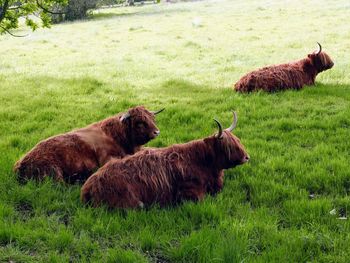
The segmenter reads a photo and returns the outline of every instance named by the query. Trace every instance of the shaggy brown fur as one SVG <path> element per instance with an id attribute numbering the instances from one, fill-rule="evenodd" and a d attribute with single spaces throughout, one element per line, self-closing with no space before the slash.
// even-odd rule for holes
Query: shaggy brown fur
<path id="1" fill-rule="evenodd" d="M 111 208 L 135 208 L 159 204 L 160 206 L 173 205 L 185 200 L 199 201 L 203 199 L 206 193 L 214 195 L 222 189 L 224 175 L 223 170 L 248 162 L 249 157 L 239 139 L 226 129 L 221 139 L 214 135 L 207 138 L 164 148 L 144 150 L 120 160 L 111 160 L 87 180 L 81 189 L 81 198 L 84 203 L 90 203 L 94 206 L 105 204 Z"/>
<path id="2" fill-rule="evenodd" d="M 258 90 L 263 90 L 269 92 L 273 92 L 288 89 L 300 89 L 305 85 L 314 85 L 317 74 L 328 69 L 332 68 L 334 64 L 329 56 L 325 52 L 321 52 L 321 47 L 319 44 L 320 50 L 308 55 L 307 58 L 298 61 L 285 64 L 269 66 L 251 72 L 242 77 L 234 86 L 234 89 L 239 92 L 250 92 Z"/>
<path id="3" fill-rule="evenodd" d="M 139 150 L 140 146 L 155 138 L 160 133 L 155 123 L 154 113 L 141 106 L 128 109 L 128 113 L 122 113 L 80 129 L 49 138 L 39 143 L 19 161 L 15 165 L 14 170 L 17 174 L 20 181 L 33 178 L 41 180 L 46 176 L 51 175 L 58 181 L 72 182 L 79 181 L 84 181 L 99 167 L 103 165 L 112 157 L 121 158 L 127 155 L 133 154 Z"/>

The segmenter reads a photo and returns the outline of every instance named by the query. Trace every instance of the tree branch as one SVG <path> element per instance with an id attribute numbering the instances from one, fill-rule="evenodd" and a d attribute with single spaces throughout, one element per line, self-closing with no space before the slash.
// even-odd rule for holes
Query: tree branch
<path id="1" fill-rule="evenodd" d="M 38 0 L 36 0 L 36 2 L 38 6 L 39 7 L 45 12 L 52 14 L 65 14 L 65 12 L 54 12 L 49 10 L 42 5 L 40 4 Z"/>
<path id="2" fill-rule="evenodd" d="M 4 3 L 4 5 L 0 7 L 0 24 L 1 22 L 4 18 L 7 10 L 8 9 L 9 1 L 10 0 L 5 0 Z"/>
<path id="3" fill-rule="evenodd" d="M 19 6 L 12 6 L 7 9 L 9 10 L 15 10 L 20 9 L 22 5 L 17 5 Z"/>
<path id="4" fill-rule="evenodd" d="M 28 34 L 26 35 L 16 35 L 14 34 L 4 27 L 0 25 L 1 30 L 2 29 L 7 33 L 14 37 L 24 37 L 28 36 Z"/>

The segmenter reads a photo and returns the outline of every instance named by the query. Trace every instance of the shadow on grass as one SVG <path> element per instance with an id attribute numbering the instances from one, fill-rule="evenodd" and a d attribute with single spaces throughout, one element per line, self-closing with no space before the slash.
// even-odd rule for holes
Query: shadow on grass
<path id="1" fill-rule="evenodd" d="M 315 82 L 317 83 L 313 86 L 307 86 L 303 88 L 304 92 L 308 94 L 308 95 L 323 96 L 332 96 L 344 98 L 350 98 L 350 82 L 349 84 L 329 83 L 325 84 L 320 82 Z"/>
<path id="2" fill-rule="evenodd" d="M 169 94 L 173 93 L 180 94 L 178 93 L 185 94 L 191 94 L 204 93 L 207 91 L 213 90 L 215 89 L 208 87 L 210 86 L 203 85 L 199 85 L 183 79 L 170 79 L 166 81 L 158 88 L 154 90 L 156 90 L 156 92 L 160 92 L 169 93 Z"/>
<path id="3" fill-rule="evenodd" d="M 60 78 L 44 76 L 37 76 L 33 78 L 17 78 L 15 82 L 9 78 L 4 82 L 2 84 L 2 92 L 0 96 L 7 100 L 11 101 L 22 100 L 21 105 L 41 100 L 51 103 L 50 99 L 52 98 L 56 101 L 70 102 L 74 105 L 79 105 L 82 100 L 98 103 L 97 99 L 103 99 L 104 98 L 112 102 L 118 101 L 125 105 L 125 98 L 130 98 L 134 97 L 133 90 L 129 87 L 129 83 L 121 83 L 118 85 L 107 83 L 97 79 L 89 77 L 65 78 Z M 77 97 L 80 97 L 78 102 L 76 101 Z M 127 108 L 130 104 L 126 103 Z"/>
<path id="4" fill-rule="evenodd" d="M 0 135 L 4 138 L 0 143 L 0 147 L 10 147 L 10 149 L 22 151 L 28 147 L 28 137 L 48 137 L 54 134 L 67 131 L 77 127 L 82 127 L 88 124 L 124 111 L 130 107 L 135 106 L 137 101 L 133 89 L 128 87 L 129 83 L 121 83 L 117 85 L 108 83 L 92 78 L 87 77 L 75 78 L 59 78 L 43 76 L 39 76 L 32 78 L 20 78 L 12 79 L 11 77 L 2 83 L 2 90 L 0 94 L 0 100 L 3 102 L 0 108 Z"/>
<path id="5" fill-rule="evenodd" d="M 231 87 L 224 87 L 220 88 L 212 87 L 205 85 L 199 85 L 188 81 L 183 79 L 171 79 L 164 82 L 160 87 L 156 89 L 157 92 L 169 94 L 187 94 L 208 93 L 212 92 L 217 93 L 232 93 L 245 98 L 257 96 L 260 97 L 266 97 L 273 96 L 282 97 L 293 94 L 295 95 L 307 93 L 308 94 L 319 94 L 324 95 L 328 94 L 334 96 L 340 95 L 345 96 L 350 96 L 349 89 L 350 91 L 350 84 L 345 84 L 331 83 L 325 84 L 321 83 L 317 83 L 313 86 L 305 86 L 303 89 L 299 90 L 290 89 L 271 93 L 263 91 L 260 91 L 248 93 L 241 93 L 237 92 Z"/>
<path id="6" fill-rule="evenodd" d="M 233 91 L 232 89 L 224 87 L 220 88 L 195 83 L 182 79 L 169 79 L 159 86 L 152 88 L 152 92 L 157 93 L 158 99 L 166 103 L 170 103 L 181 112 L 183 112 L 184 108 L 191 108 L 191 111 L 194 110 L 201 112 L 217 112 L 221 110 L 225 111 L 229 108 L 231 109 L 233 104 L 235 104 L 239 101 L 241 96 Z"/>
<path id="7" fill-rule="evenodd" d="M 306 95 L 310 96 L 311 99 L 315 96 L 329 96 L 346 98 L 346 97 L 350 98 L 350 94 L 349 92 L 350 88 L 350 84 L 326 83 L 316 82 L 316 84 L 311 86 L 305 86 L 301 89 L 291 89 L 281 90 L 274 92 L 268 92 L 261 90 L 256 91 L 248 93 L 239 93 L 232 89 L 234 93 L 240 94 L 243 97 L 252 97 L 256 96 L 263 97 L 276 97 L 281 98 L 300 97 L 307 98 Z"/>

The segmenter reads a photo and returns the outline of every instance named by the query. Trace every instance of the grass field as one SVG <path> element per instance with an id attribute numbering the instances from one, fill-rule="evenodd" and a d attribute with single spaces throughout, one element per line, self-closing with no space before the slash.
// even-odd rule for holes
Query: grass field
<path id="1" fill-rule="evenodd" d="M 350 214 L 350 27 L 348 20 L 350 6 L 348 0 L 330 1 L 270 1 L 264 0 L 234 1 L 224 0 L 152 5 L 130 8 L 102 9 L 89 20 L 56 25 L 49 29 L 36 31 L 26 38 L 0 37 L 0 262 L 284 262 L 350 262 L 350 219 L 339 219 Z M 53 182 L 18 184 L 12 171 L 13 163 L 42 139 L 97 121 L 140 103 L 153 110 L 167 107 L 157 118 L 162 135 L 148 145 L 160 147 L 212 135 L 216 128 L 213 116 L 227 126 L 231 123 L 231 109 L 238 111 L 239 121 L 235 133 L 246 147 L 251 157 L 249 164 L 226 171 L 224 190 L 216 198 L 210 197 L 197 204 L 189 202 L 175 208 L 132 211 L 110 211 L 85 207 L 79 201 L 80 187 L 60 185 Z M 280 63 L 303 58 L 316 49 L 317 40 L 336 63 L 334 68 L 319 75 L 316 86 L 275 94 L 258 93 L 246 95 L 234 93 L 232 86 L 244 72 L 269 64 Z M 201 25 L 194 26 L 191 21 L 199 16 Z"/>

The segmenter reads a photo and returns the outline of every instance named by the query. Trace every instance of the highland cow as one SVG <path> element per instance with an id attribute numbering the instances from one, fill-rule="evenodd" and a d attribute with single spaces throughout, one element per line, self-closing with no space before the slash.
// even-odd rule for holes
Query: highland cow
<path id="1" fill-rule="evenodd" d="M 89 203 L 96 207 L 102 205 L 106 205 L 110 208 L 137 208 L 148 207 L 154 204 L 158 204 L 162 207 L 177 204 L 185 200 L 201 201 L 207 193 L 215 196 L 223 187 L 224 170 L 243 164 L 249 160 L 249 156 L 238 138 L 231 133 L 237 122 L 236 114 L 234 114 L 234 122 L 230 127 L 223 131 L 220 123 L 216 120 L 219 130 L 217 134 L 206 138 L 164 148 L 144 150 L 120 160 L 116 159 L 108 162 L 87 180 L 81 189 L 81 198 L 84 203 Z"/>
<path id="2" fill-rule="evenodd" d="M 47 176 L 51 176 L 56 180 L 71 183 L 79 181 L 84 181 L 95 171 L 113 157 L 116 158 L 121 158 L 127 155 L 131 155 L 140 150 L 140 146 L 144 144 L 158 136 L 160 132 L 155 123 L 155 115 L 161 111 L 154 112 L 148 111 L 143 105 L 129 109 L 126 113 L 122 113 L 93 124 L 83 128 L 49 138 L 40 142 L 20 160 L 15 164 L 14 171 L 18 174 L 18 179 L 22 182 L 32 178 L 40 180 Z"/>
<path id="3" fill-rule="evenodd" d="M 305 85 L 314 85 L 317 74 L 328 69 L 332 68 L 334 64 L 330 57 L 323 51 L 321 45 L 317 43 L 319 47 L 318 51 L 310 54 L 304 59 L 298 61 L 285 64 L 269 66 L 251 72 L 242 77 L 234 86 L 234 89 L 239 92 L 250 92 L 258 90 L 263 90 L 268 92 L 272 92 L 289 89 L 300 89 Z"/>

